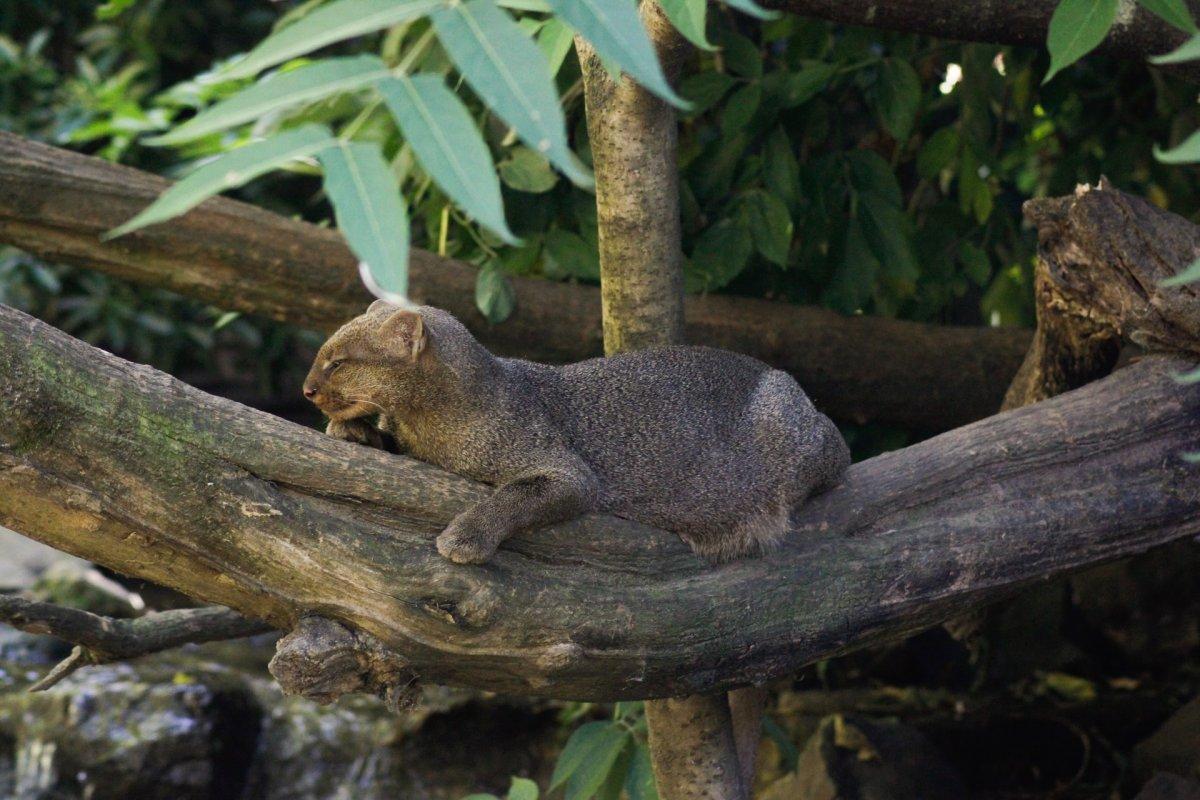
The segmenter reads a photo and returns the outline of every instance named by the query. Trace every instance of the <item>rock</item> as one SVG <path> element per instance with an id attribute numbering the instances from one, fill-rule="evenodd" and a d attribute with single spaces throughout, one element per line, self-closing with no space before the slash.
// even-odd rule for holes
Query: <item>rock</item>
<path id="1" fill-rule="evenodd" d="M 48 566 L 29 589 L 28 594 L 36 600 L 89 611 L 103 616 L 129 618 L 141 615 L 146 607 L 141 597 L 105 575 L 88 563 L 75 561 L 56 561 Z"/>
<path id="2" fill-rule="evenodd" d="M 1200 783 L 1195 782 L 1170 773 L 1158 773 L 1149 781 L 1145 785 L 1133 800 L 1200 800 Z"/>
<path id="3" fill-rule="evenodd" d="M 1133 766 L 1136 775 L 1148 776 L 1156 772 L 1167 772 L 1194 780 L 1200 780 L 1200 695 L 1179 709 L 1154 733 L 1135 747 L 1133 753 Z"/>
<path id="4" fill-rule="evenodd" d="M 801 752 L 796 771 L 776 781 L 760 794 L 760 800 L 960 800 L 967 795 L 961 778 L 931 743 L 916 730 L 899 723 L 883 723 L 856 716 L 833 715 L 824 719 Z"/>
<path id="5" fill-rule="evenodd" d="M 330 800 L 349 797 L 362 799 L 453 800 L 483 790 L 503 794 L 513 773 L 547 782 L 557 750 L 559 729 L 553 705 L 523 700 L 484 699 L 477 693 L 429 687 L 417 709 L 396 716 L 371 697 L 347 697 L 325 708 L 299 698 L 287 698 L 261 669 L 263 645 L 246 644 L 247 654 L 231 660 L 254 665 L 253 672 L 215 664 L 206 659 L 217 645 L 81 670 L 43 694 L 28 694 L 22 690 L 41 673 L 12 664 L 0 668 L 0 798 L 23 800 L 209 800 Z M 219 644 L 224 659 L 238 643 Z"/>
<path id="6" fill-rule="evenodd" d="M 87 562 L 56 550 L 4 528 L 0 527 L 0 552 L 3 556 L 0 560 L 0 593 L 9 593 L 22 591 L 30 587 L 43 572 L 51 565 L 58 562 L 73 563 L 86 566 Z"/>

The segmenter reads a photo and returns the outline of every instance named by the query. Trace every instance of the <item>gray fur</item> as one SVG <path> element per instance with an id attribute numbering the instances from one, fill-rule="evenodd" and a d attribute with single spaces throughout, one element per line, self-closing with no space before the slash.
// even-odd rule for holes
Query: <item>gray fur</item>
<path id="1" fill-rule="evenodd" d="M 426 351 L 412 361 L 363 356 L 361 371 L 348 373 L 346 395 L 365 397 L 384 410 L 377 424 L 416 457 L 499 487 L 492 497 L 456 517 L 438 539 L 439 552 L 457 562 L 483 562 L 513 533 L 599 510 L 673 531 L 701 555 L 717 562 L 770 549 L 786 532 L 789 512 L 813 493 L 833 484 L 850 462 L 848 448 L 831 420 L 816 410 L 792 377 L 749 357 L 706 347 L 667 347 L 556 367 L 492 356 L 451 314 L 422 306 Z M 335 349 L 339 337 L 352 341 L 398 311 L 378 304 L 331 337 L 313 370 Z M 366 442 L 360 418 L 331 422 L 330 434 Z"/>

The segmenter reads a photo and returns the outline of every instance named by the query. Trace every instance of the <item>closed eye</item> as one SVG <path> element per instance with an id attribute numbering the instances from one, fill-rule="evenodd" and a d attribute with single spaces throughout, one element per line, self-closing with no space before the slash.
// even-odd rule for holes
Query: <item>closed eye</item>
<path id="1" fill-rule="evenodd" d="M 331 375 L 334 372 L 345 363 L 345 359 L 337 359 L 329 362 L 326 367 L 326 372 Z"/>

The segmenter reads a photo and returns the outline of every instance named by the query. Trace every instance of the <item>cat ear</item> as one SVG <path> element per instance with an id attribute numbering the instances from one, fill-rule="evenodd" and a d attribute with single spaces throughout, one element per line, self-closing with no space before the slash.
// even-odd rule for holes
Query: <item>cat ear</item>
<path id="1" fill-rule="evenodd" d="M 374 300 L 365 313 L 373 313 L 381 309 L 398 309 L 396 305 L 383 300 Z"/>
<path id="2" fill-rule="evenodd" d="M 380 340 L 387 351 L 415 361 L 426 346 L 427 336 L 423 320 L 419 313 L 405 310 L 397 310 L 382 322 L 378 330 Z"/>

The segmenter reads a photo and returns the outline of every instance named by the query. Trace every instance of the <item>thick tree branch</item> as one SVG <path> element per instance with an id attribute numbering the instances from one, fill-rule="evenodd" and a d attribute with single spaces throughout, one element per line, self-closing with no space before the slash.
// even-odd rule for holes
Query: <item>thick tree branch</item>
<path id="1" fill-rule="evenodd" d="M 486 488 L 418 462 L 345 443 L 197 391 L 155 371 L 106 355 L 16 311 L 0 309 L 0 523 L 60 549 L 289 629 L 303 616 L 317 612 L 377 637 L 429 681 L 508 692 L 591 699 L 650 697 L 709 692 L 785 674 L 812 660 L 906 634 L 1012 591 L 1027 582 L 1200 533 L 1200 469 L 1178 457 L 1200 442 L 1200 391 L 1171 378 L 1193 362 L 1148 358 L 1102 381 L 1025 409 L 1010 412 L 852 467 L 842 485 L 806 504 L 785 547 L 768 557 L 708 568 L 671 534 L 596 515 L 509 541 L 489 566 L 458 567 L 438 557 L 432 538 L 453 515 L 485 494 Z"/>
<path id="2" fill-rule="evenodd" d="M 971 2 L 956 0 L 779 0 L 763 0 L 763 6 L 850 25 L 861 25 L 965 41 L 1034 46 L 1044 46 L 1050 19 L 1059 0 L 978 0 Z M 1170 51 L 1183 42 L 1187 36 L 1141 6 L 1131 0 L 1121 3 L 1117 21 L 1099 51 L 1113 56 L 1144 62 L 1150 57 Z M 1200 65 L 1187 63 L 1169 68 L 1170 72 L 1194 82 L 1200 82 Z M 1200 17 L 1200 4 L 1188 0 L 1194 15 Z"/>
<path id="3" fill-rule="evenodd" d="M 179 219 L 105 243 L 98 237 L 146 206 L 169 183 L 153 175 L 0 133 L 0 240 L 52 261 L 77 264 L 148 285 L 159 286 L 229 309 L 258 314 L 326 331 L 358 313 L 371 299 L 360 285 L 354 260 L 337 232 L 286 219 L 240 202 L 217 198 Z M 843 317 L 828 310 L 753 299 L 717 295 L 687 298 L 684 311 L 686 340 L 746 353 L 793 373 L 822 409 L 842 421 L 881 421 L 932 431 L 946 430 L 995 413 L 1028 345 L 1031 333 L 1023 330 L 937 326 L 883 318 Z M 474 268 L 415 249 L 410 269 L 414 297 L 452 312 L 495 352 L 553 362 L 575 361 L 602 354 L 601 307 L 598 289 L 534 279 L 516 278 L 517 312 L 505 323 L 491 327 L 474 308 Z"/>
<path id="4" fill-rule="evenodd" d="M 227 608 L 215 607 L 170 610 L 134 619 L 118 619 L 101 616 L 82 610 L 0 594 L 0 622 L 30 633 L 53 636 L 76 645 L 70 656 L 56 667 L 44 678 L 31 687 L 31 692 L 47 689 L 80 667 L 139 657 L 188 644 L 242 638 L 271 630 L 270 626 L 260 621 L 250 620 Z"/>

